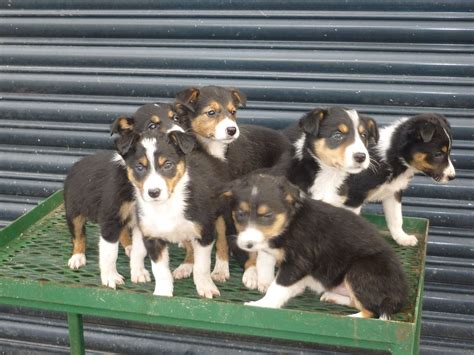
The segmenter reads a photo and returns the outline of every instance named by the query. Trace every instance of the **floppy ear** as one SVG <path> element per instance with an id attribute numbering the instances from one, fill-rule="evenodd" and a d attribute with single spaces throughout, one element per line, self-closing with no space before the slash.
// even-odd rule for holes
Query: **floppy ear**
<path id="1" fill-rule="evenodd" d="M 170 131 L 172 132 L 168 133 L 168 137 L 172 143 L 179 147 L 180 150 L 185 154 L 187 154 L 193 150 L 195 146 L 196 142 L 195 137 L 189 134 L 184 133 L 179 131 Z"/>
<path id="2" fill-rule="evenodd" d="M 243 92 L 238 89 L 234 88 L 232 88 L 230 89 L 231 95 L 237 107 L 246 107 L 246 104 L 247 100 L 246 96 Z"/>
<path id="3" fill-rule="evenodd" d="M 283 191 L 285 200 L 296 208 L 299 208 L 302 204 L 304 197 L 304 196 L 301 190 L 295 185 L 291 183 L 285 178 L 282 177 L 283 183 Z"/>
<path id="4" fill-rule="evenodd" d="M 435 127 L 433 124 L 429 123 L 425 123 L 421 128 L 419 131 L 420 135 L 424 143 L 430 142 L 433 136 L 435 131 Z"/>
<path id="5" fill-rule="evenodd" d="M 182 104 L 188 108 L 190 110 L 194 112 L 195 105 L 198 98 L 200 94 L 200 90 L 196 88 L 192 87 L 179 92 L 176 95 L 176 100 L 177 102 Z"/>
<path id="6" fill-rule="evenodd" d="M 138 133 L 132 132 L 127 134 L 122 135 L 115 140 L 115 147 L 119 154 L 123 157 L 125 157 L 128 153 L 132 151 L 132 149 L 138 140 L 140 136 Z"/>
<path id="7" fill-rule="evenodd" d="M 372 118 L 368 116 L 360 116 L 366 123 L 367 129 L 369 133 L 369 141 L 371 137 L 372 138 L 373 138 L 376 144 L 379 140 L 379 133 L 378 126 L 375 120 Z"/>
<path id="8" fill-rule="evenodd" d="M 127 134 L 132 132 L 134 128 L 135 120 L 131 117 L 122 116 L 118 118 L 111 124 L 110 131 L 112 136 L 115 132 L 121 135 Z"/>
<path id="9" fill-rule="evenodd" d="M 302 130 L 306 133 L 311 134 L 315 136 L 318 134 L 321 121 L 326 117 L 327 113 L 327 109 L 320 108 L 316 108 L 303 116 L 299 121 L 299 125 Z"/>

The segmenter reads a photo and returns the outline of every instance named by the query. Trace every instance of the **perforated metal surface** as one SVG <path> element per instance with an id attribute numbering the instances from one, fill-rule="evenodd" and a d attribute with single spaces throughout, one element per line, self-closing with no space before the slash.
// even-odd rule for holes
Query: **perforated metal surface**
<path id="1" fill-rule="evenodd" d="M 95 287 L 100 287 L 97 246 L 99 233 L 97 225 L 87 225 L 88 244 L 87 255 L 87 265 L 79 270 L 71 270 L 66 266 L 71 251 L 70 236 L 64 216 L 64 210 L 62 205 L 28 229 L 16 239 L 0 249 L 0 278 L 26 279 L 58 283 L 68 286 Z M 384 230 L 384 235 L 395 248 L 404 265 L 410 285 L 410 303 L 402 313 L 395 315 L 394 320 L 413 321 L 414 314 L 413 307 L 415 301 L 422 256 L 420 254 L 421 247 L 411 248 L 402 248 L 395 245 Z M 214 299 L 218 302 L 237 303 L 258 299 L 262 296 L 256 291 L 249 291 L 241 283 L 242 271 L 239 266 L 231 262 L 231 278 L 227 283 L 217 283 L 221 293 L 221 297 Z M 286 308 L 308 311 L 327 312 L 334 314 L 349 314 L 354 313 L 354 309 L 325 303 L 320 303 L 317 296 L 310 292 L 304 294 L 290 301 Z M 132 284 L 129 278 L 129 260 L 121 248 L 118 260 L 118 271 L 126 277 L 125 285 L 117 287 L 124 292 L 137 293 L 153 293 L 153 283 L 141 284 Z M 175 280 L 175 296 L 191 298 L 198 298 L 192 279 Z M 172 268 L 178 266 L 184 255 L 184 251 L 173 245 L 170 251 Z M 421 235 L 417 235 L 421 244 L 423 239 Z"/>

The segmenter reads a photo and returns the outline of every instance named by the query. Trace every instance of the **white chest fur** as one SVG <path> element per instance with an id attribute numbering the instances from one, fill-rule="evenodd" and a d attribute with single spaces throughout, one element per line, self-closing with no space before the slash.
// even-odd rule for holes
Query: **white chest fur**
<path id="1" fill-rule="evenodd" d="M 169 199 L 161 203 L 155 202 L 148 202 L 144 201 L 137 195 L 137 200 L 139 208 L 139 225 L 145 237 L 159 238 L 170 242 L 177 243 L 187 240 L 191 240 L 200 236 L 200 232 L 198 226 L 193 222 L 187 219 L 185 215 L 187 191 L 186 186 L 189 180 L 189 176 L 185 174 L 175 188 L 173 193 Z"/>
<path id="2" fill-rule="evenodd" d="M 327 166 L 319 161 L 321 169 L 317 174 L 312 185 L 309 190 L 310 195 L 314 199 L 321 200 L 327 203 L 331 204 L 335 206 L 342 206 L 344 202 L 343 197 L 339 195 L 338 190 L 341 185 L 342 185 L 348 174 L 345 172 L 333 167 Z"/>
<path id="3" fill-rule="evenodd" d="M 380 201 L 390 196 L 392 196 L 397 192 L 406 189 L 414 175 L 414 170 L 409 168 L 402 174 L 397 177 L 391 181 L 383 184 L 376 189 L 371 192 L 368 197 L 369 201 Z"/>

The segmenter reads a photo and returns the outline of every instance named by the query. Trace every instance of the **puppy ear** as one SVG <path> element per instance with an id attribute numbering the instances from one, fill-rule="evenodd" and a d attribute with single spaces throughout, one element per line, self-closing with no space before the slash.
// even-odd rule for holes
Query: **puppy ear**
<path id="1" fill-rule="evenodd" d="M 375 120 L 372 118 L 368 116 L 361 116 L 363 115 L 359 116 L 365 121 L 369 135 L 369 140 L 373 138 L 376 144 L 379 140 L 379 133 L 378 126 Z"/>
<path id="2" fill-rule="evenodd" d="M 286 178 L 282 178 L 284 185 L 283 191 L 285 200 L 296 208 L 299 208 L 302 204 L 304 197 L 304 195 L 302 191 L 295 185 L 289 182 Z"/>
<path id="3" fill-rule="evenodd" d="M 303 132 L 316 136 L 318 134 L 321 121 L 326 117 L 327 113 L 327 109 L 320 108 L 316 108 L 303 116 L 299 121 L 299 125 Z"/>
<path id="4" fill-rule="evenodd" d="M 195 146 L 196 142 L 194 136 L 178 131 L 171 131 L 168 135 L 169 140 L 178 147 L 185 154 L 187 154 L 193 150 Z"/>
<path id="5" fill-rule="evenodd" d="M 434 134 L 435 130 L 435 125 L 431 124 L 433 123 L 426 123 L 424 124 L 419 131 L 421 137 L 424 143 L 430 142 Z"/>
<path id="6" fill-rule="evenodd" d="M 247 99 L 246 95 L 241 91 L 240 90 L 235 88 L 231 88 L 230 91 L 235 104 L 236 104 L 237 107 L 246 107 Z"/>
<path id="7" fill-rule="evenodd" d="M 134 118 L 130 117 L 122 116 L 118 118 L 111 124 L 110 131 L 111 135 L 117 133 L 121 135 L 128 134 L 132 132 L 134 128 L 135 122 Z"/>
<path id="8" fill-rule="evenodd" d="M 136 143 L 139 139 L 140 135 L 138 133 L 132 132 L 131 133 L 125 134 L 122 135 L 115 140 L 115 147 L 118 153 L 123 157 L 124 157 L 129 153 L 133 150 L 132 149 Z"/>
<path id="9" fill-rule="evenodd" d="M 193 88 L 188 88 L 176 94 L 176 100 L 177 102 L 182 104 L 188 108 L 190 110 L 194 112 L 195 106 L 195 105 L 200 94 L 200 90 L 196 88 L 192 87 Z"/>

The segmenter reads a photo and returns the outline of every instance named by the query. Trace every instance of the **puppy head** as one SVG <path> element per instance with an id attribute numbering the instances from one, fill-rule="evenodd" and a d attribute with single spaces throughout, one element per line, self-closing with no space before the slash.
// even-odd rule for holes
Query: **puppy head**
<path id="1" fill-rule="evenodd" d="M 188 109 L 186 128 L 190 128 L 197 135 L 204 138 L 227 143 L 231 142 L 239 137 L 239 129 L 236 120 L 237 108 L 246 106 L 246 97 L 242 92 L 234 88 L 226 88 L 214 86 L 208 86 L 200 88 L 189 88 L 178 93 L 176 97 L 177 106 L 182 105 Z"/>
<path id="2" fill-rule="evenodd" d="M 194 145 L 194 137 L 178 131 L 173 131 L 168 134 L 148 131 L 142 134 L 135 134 L 131 137 L 124 136 L 119 138 L 116 143 L 117 149 L 124 159 L 128 178 L 134 187 L 138 198 L 147 202 L 155 202 L 159 203 L 168 200 L 172 195 L 176 186 L 184 175 L 186 171 L 186 162 L 185 155 L 193 149 Z"/>
<path id="3" fill-rule="evenodd" d="M 412 167 L 421 172 L 433 178 L 436 182 L 445 183 L 455 178 L 455 170 L 450 157 L 452 145 L 452 137 L 450 125 L 444 116 L 434 113 L 424 113 L 411 118 L 406 123 L 407 129 L 402 139 L 401 144 L 405 161 Z"/>
<path id="4" fill-rule="evenodd" d="M 331 107 L 326 109 L 317 108 L 303 116 L 299 122 L 300 127 L 305 133 L 307 138 L 305 147 L 311 154 L 316 159 L 326 165 L 340 169 L 353 174 L 358 173 L 368 168 L 370 162 L 369 155 L 367 148 L 369 140 L 369 124 L 371 124 L 374 135 L 378 133 L 374 120 L 369 120 L 361 119 L 356 110 L 349 110 L 338 107 Z"/>
<path id="5" fill-rule="evenodd" d="M 164 133 L 167 133 L 174 130 L 179 131 L 183 131 L 178 115 L 174 106 L 163 103 L 150 103 L 142 106 L 130 117 L 121 116 L 114 121 L 111 126 L 111 134 L 116 133 L 122 135 L 130 134 L 133 132 L 140 133 L 149 130 L 157 130 Z"/>
<path id="6" fill-rule="evenodd" d="M 299 189 L 295 186 L 291 184 L 283 177 L 277 177 L 261 174 L 252 174 L 240 180 L 234 181 L 229 189 L 223 194 L 229 201 L 232 211 L 232 216 L 238 233 L 237 240 L 237 245 L 242 249 L 249 251 L 256 251 L 262 249 L 267 248 L 272 239 L 282 234 L 288 226 L 290 222 L 297 210 L 301 205 L 303 197 Z"/>

